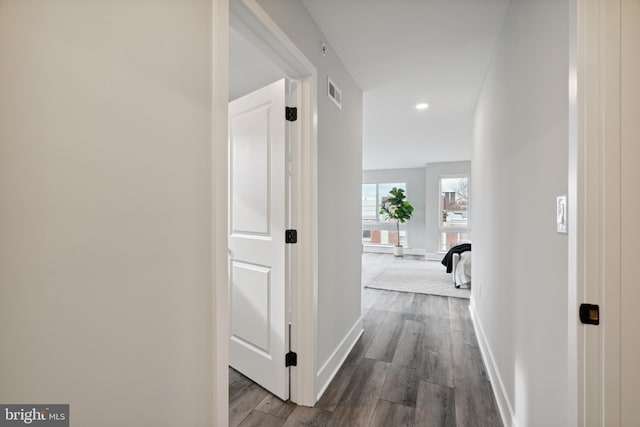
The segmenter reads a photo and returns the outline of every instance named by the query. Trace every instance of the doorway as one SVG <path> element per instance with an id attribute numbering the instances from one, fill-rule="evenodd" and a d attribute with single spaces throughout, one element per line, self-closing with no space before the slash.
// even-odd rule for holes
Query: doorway
<path id="1" fill-rule="evenodd" d="M 251 64 L 238 71 L 231 68 L 228 80 L 230 100 L 243 94 L 236 84 L 242 79 L 252 79 L 244 91 L 252 91 L 276 80 L 285 78 L 296 83 L 287 84 L 288 94 L 287 105 L 297 105 L 297 121 L 286 129 L 287 138 L 297 142 L 289 146 L 283 164 L 287 177 L 291 177 L 283 206 L 287 229 L 296 229 L 300 237 L 296 244 L 284 244 L 285 233 L 279 233 L 278 237 L 286 247 L 286 267 L 283 272 L 288 278 L 288 286 L 282 308 L 287 307 L 281 314 L 281 319 L 286 319 L 284 331 L 277 333 L 281 336 L 280 345 L 284 343 L 283 351 L 299 354 L 297 362 L 280 386 L 290 380 L 284 392 L 275 394 L 301 405 L 311 406 L 315 403 L 314 394 L 315 292 L 317 284 L 315 263 L 316 205 L 314 196 L 317 192 L 316 175 L 316 126 L 313 120 L 316 113 L 316 96 L 317 80 L 315 68 L 254 0 L 239 0 L 229 2 L 230 43 L 240 42 L 250 51 Z M 271 273 L 264 270 L 265 263 L 253 262 L 243 266 L 235 273 L 248 273 L 272 280 Z M 224 315 L 219 315 L 228 327 L 230 321 L 233 328 L 233 311 L 226 305 Z M 234 351 L 229 352 L 229 342 L 225 339 L 224 348 L 218 349 L 233 357 Z M 285 360 L 276 360 L 272 363 L 280 365 L 279 371 L 284 371 Z M 264 58 L 259 69 L 264 71 L 257 73 L 256 57 Z M 229 289 L 229 300 L 233 306 L 233 289 Z M 259 310 L 253 312 L 254 320 L 260 318 Z M 243 315 L 235 319 L 243 322 L 249 318 Z M 230 63 L 238 52 L 230 51 Z M 245 335 L 249 331 L 248 324 L 243 324 Z M 229 276 L 233 278 L 233 266 L 229 271 Z M 232 245 L 232 238 L 229 234 L 228 241 Z M 233 209 L 233 202 L 230 198 L 229 204 Z M 260 346 L 254 346 L 254 350 L 260 350 Z M 237 298 L 244 293 L 236 293 Z M 234 220 L 229 212 L 230 221 Z"/>
<path id="2" fill-rule="evenodd" d="M 287 79 L 281 79 L 232 101 L 229 105 L 229 258 L 230 346 L 229 361 L 231 366 L 283 400 L 288 400 L 290 393 L 289 375 L 293 364 L 288 362 L 291 324 L 289 300 L 291 281 L 288 273 L 292 267 L 289 255 L 290 244 L 285 238 L 285 231 L 291 227 L 287 208 L 290 200 L 290 183 L 293 178 L 287 166 L 291 142 L 288 137 L 294 123 L 285 118 L 285 100 Z"/>

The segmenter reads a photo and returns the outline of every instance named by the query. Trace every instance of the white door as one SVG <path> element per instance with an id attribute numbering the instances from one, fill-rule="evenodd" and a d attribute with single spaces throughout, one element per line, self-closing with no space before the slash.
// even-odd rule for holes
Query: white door
<path id="1" fill-rule="evenodd" d="M 286 182 L 286 158 L 285 79 L 229 103 L 229 230 L 230 363 L 232 367 L 284 400 L 289 399 L 289 373 L 284 364 L 289 342 L 287 334 L 285 225 L 287 212 Z"/>

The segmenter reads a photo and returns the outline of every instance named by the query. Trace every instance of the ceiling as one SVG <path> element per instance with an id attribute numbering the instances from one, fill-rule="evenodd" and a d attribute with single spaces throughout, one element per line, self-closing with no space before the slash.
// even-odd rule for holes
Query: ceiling
<path id="1" fill-rule="evenodd" d="M 470 160 L 474 109 L 510 0 L 301 0 L 320 27 L 333 49 L 363 92 L 363 169 L 378 169 L 418 167 L 430 162 Z M 430 106 L 426 111 L 417 111 L 414 106 L 419 102 L 427 102 Z"/>

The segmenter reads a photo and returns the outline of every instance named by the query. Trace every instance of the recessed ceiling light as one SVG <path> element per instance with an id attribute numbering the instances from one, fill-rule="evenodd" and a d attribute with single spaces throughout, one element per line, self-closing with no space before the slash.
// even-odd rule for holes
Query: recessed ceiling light
<path id="1" fill-rule="evenodd" d="M 429 104 L 425 103 L 419 103 L 414 107 L 418 110 L 425 110 L 429 108 Z"/>

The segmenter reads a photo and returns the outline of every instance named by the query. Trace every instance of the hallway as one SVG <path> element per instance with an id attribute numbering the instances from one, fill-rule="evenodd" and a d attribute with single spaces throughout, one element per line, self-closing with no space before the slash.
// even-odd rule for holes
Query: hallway
<path id="1" fill-rule="evenodd" d="M 363 298 L 364 333 L 315 408 L 297 407 L 289 402 L 284 403 L 236 372 L 230 369 L 230 425 L 246 427 L 313 426 L 498 426 L 502 425 L 488 378 L 480 354 L 467 307 L 468 301 L 463 299 L 369 289 L 364 289 Z"/>

